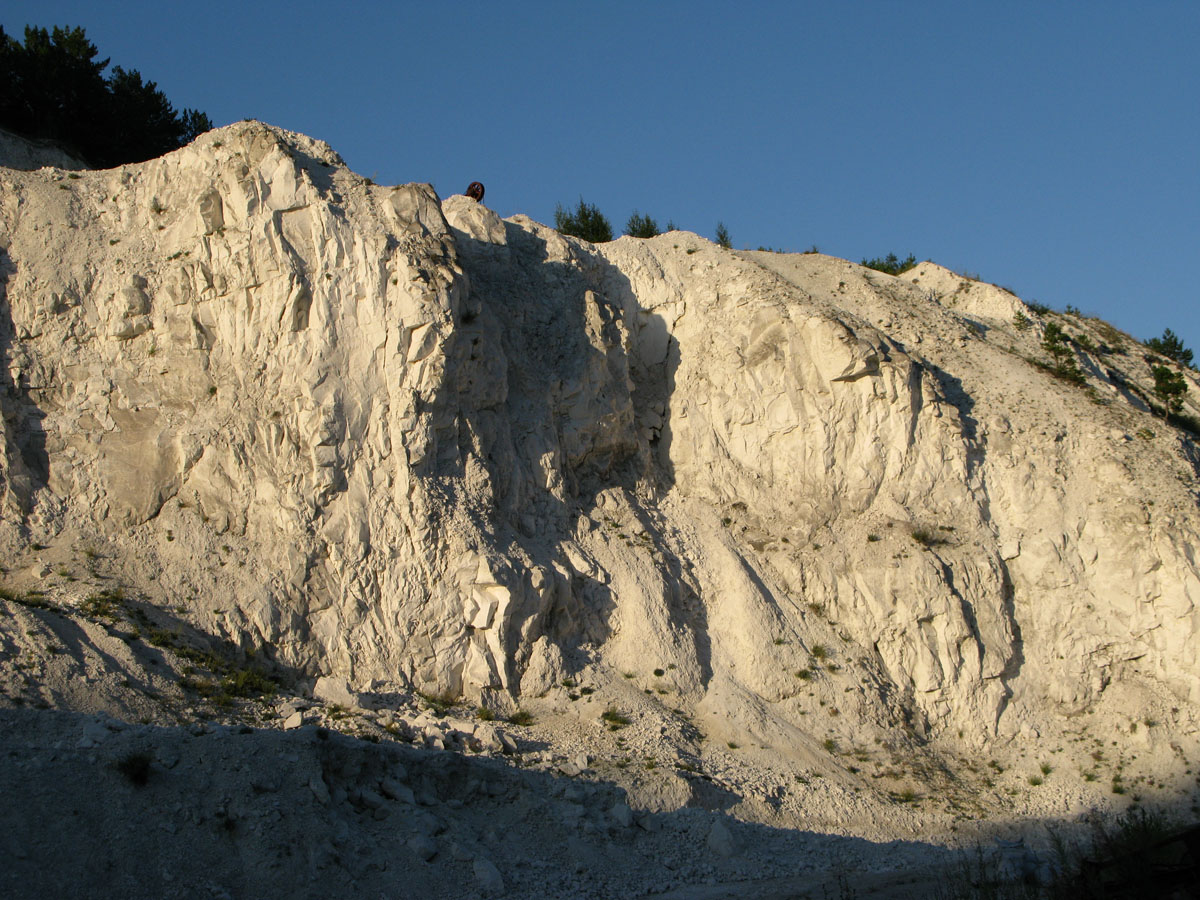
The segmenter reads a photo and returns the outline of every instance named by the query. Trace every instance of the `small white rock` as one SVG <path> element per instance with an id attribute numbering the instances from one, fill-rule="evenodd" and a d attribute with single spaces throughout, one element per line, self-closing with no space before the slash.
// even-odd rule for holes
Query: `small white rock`
<path id="1" fill-rule="evenodd" d="M 503 892 L 505 887 L 503 877 L 495 865 L 485 858 L 480 857 L 475 859 L 473 866 L 474 875 L 481 889 L 485 895 L 495 895 Z"/>
<path id="2" fill-rule="evenodd" d="M 632 826 L 634 819 L 632 810 L 626 803 L 618 802 L 610 810 L 610 815 L 615 825 L 625 829 Z"/>
<path id="3" fill-rule="evenodd" d="M 733 855 L 735 851 L 735 844 L 733 836 L 728 827 L 722 819 L 717 819 L 710 830 L 707 840 L 707 847 L 719 856 L 727 858 Z"/>
<path id="4" fill-rule="evenodd" d="M 323 779 L 320 775 L 314 775 L 309 782 L 309 786 L 317 800 L 323 805 L 327 805 L 330 801 L 330 793 Z"/>
<path id="5" fill-rule="evenodd" d="M 410 850 L 420 858 L 425 861 L 429 861 L 437 852 L 437 845 L 433 838 L 424 834 L 419 834 L 410 839 L 407 843 Z"/>
<path id="6" fill-rule="evenodd" d="M 416 801 L 412 789 L 393 778 L 384 778 L 380 784 L 380 790 L 383 795 L 391 799 L 411 805 Z"/>

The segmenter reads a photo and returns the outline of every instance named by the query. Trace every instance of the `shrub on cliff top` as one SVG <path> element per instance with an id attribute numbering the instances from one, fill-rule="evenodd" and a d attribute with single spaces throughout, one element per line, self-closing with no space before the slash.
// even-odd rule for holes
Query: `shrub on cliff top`
<path id="1" fill-rule="evenodd" d="M 911 254 L 905 259 L 901 260 L 893 253 L 889 253 L 886 257 L 862 260 L 861 265 L 892 275 L 899 275 L 915 266 L 917 262 L 915 256 Z"/>
<path id="2" fill-rule="evenodd" d="M 555 214 L 555 227 L 561 234 L 574 236 L 593 243 L 611 242 L 613 236 L 610 223 L 595 205 L 587 204 L 581 197 L 575 210 L 569 211 L 558 205 Z"/>
<path id="3" fill-rule="evenodd" d="M 635 210 L 625 225 L 625 234 L 637 238 L 652 238 L 661 233 L 655 220 L 647 215 L 641 215 Z"/>
<path id="4" fill-rule="evenodd" d="M 1182 365 L 1191 367 L 1193 360 L 1193 351 L 1185 347 L 1182 341 L 1170 328 L 1166 328 L 1161 338 L 1152 338 L 1146 341 L 1146 345 L 1152 350 Z"/>

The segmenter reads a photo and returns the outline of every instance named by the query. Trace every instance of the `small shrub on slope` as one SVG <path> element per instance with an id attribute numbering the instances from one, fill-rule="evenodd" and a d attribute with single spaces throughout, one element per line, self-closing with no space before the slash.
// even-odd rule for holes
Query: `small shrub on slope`
<path id="1" fill-rule="evenodd" d="M 1054 361 L 1053 366 L 1053 372 L 1062 379 L 1078 384 L 1084 383 L 1086 379 L 1079 367 L 1067 336 L 1063 329 L 1056 322 L 1051 322 L 1046 325 L 1043 335 L 1042 347 L 1050 354 Z"/>
<path id="2" fill-rule="evenodd" d="M 1155 381 L 1154 390 L 1155 395 L 1164 406 L 1164 419 L 1171 413 L 1177 413 L 1181 410 L 1184 396 L 1187 390 L 1187 385 L 1182 373 L 1162 365 L 1153 367 L 1151 371 Z"/>

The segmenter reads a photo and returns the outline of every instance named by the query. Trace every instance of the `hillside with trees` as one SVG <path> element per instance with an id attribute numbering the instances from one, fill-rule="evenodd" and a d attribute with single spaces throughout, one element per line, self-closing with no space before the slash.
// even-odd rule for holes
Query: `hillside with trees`
<path id="1" fill-rule="evenodd" d="M 213 126 L 206 113 L 186 108 L 178 112 L 153 81 L 145 80 L 138 70 L 115 66 L 105 75 L 110 59 L 98 59 L 98 48 L 87 39 L 83 28 L 25 26 L 23 44 L 0 29 L 0 84 L 7 86 L 0 93 L 0 126 L 23 136 L 54 141 L 99 169 L 151 159 L 183 146 Z"/>

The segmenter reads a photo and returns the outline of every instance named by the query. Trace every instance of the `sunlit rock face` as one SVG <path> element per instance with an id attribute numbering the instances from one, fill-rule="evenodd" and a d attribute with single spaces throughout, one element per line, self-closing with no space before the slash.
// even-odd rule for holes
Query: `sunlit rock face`
<path id="1" fill-rule="evenodd" d="M 1090 388 L 1066 384 L 1037 367 L 1041 323 L 1014 295 L 925 263 L 897 278 L 819 254 L 731 253 L 685 232 L 591 246 L 520 216 L 505 221 L 466 196 L 440 200 L 428 185 L 377 186 L 351 173 L 325 143 L 247 121 L 209 133 L 168 157 L 106 171 L 0 169 L 0 397 L 4 400 L 0 538 L 7 553 L 35 543 L 94 542 L 142 597 L 311 676 L 333 676 L 360 690 L 417 689 L 439 694 L 517 698 L 542 693 L 587 662 L 612 675 L 658 667 L 676 702 L 700 715 L 740 718 L 766 744 L 905 730 L 974 744 L 1095 708 L 1116 721 L 1171 706 L 1187 731 L 1200 698 L 1196 642 L 1196 452 L 1189 439 L 1147 412 L 1152 380 L 1140 350 L 1078 351 Z M 840 718 L 814 731 L 800 703 L 812 677 L 843 682 Z M 1103 344 L 1104 330 L 1083 319 L 1073 329 Z"/>

